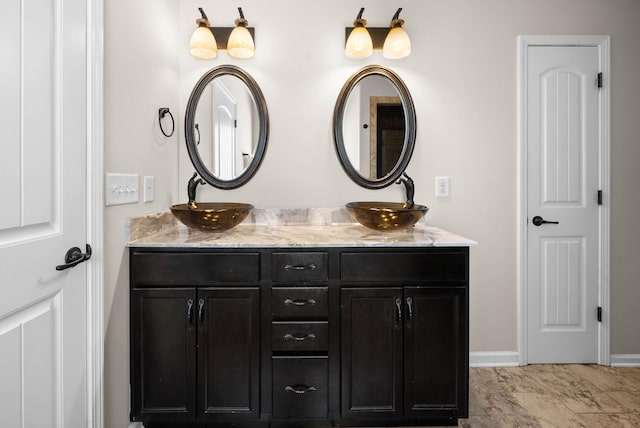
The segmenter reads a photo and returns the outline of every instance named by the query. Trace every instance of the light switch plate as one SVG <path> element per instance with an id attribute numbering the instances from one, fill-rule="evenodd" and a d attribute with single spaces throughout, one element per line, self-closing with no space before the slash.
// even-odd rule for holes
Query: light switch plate
<path id="1" fill-rule="evenodd" d="M 154 198 L 154 177 L 152 176 L 144 176 L 144 185 L 143 202 L 147 203 L 148 202 L 152 202 Z"/>
<path id="2" fill-rule="evenodd" d="M 138 174 L 119 174 L 107 173 L 105 183 L 105 206 L 115 205 L 137 203 L 139 199 L 138 184 Z"/>
<path id="3" fill-rule="evenodd" d="M 449 197 L 450 195 L 450 184 L 449 177 L 447 176 L 439 176 L 441 177 L 436 177 L 436 189 L 435 191 L 436 197 Z"/>

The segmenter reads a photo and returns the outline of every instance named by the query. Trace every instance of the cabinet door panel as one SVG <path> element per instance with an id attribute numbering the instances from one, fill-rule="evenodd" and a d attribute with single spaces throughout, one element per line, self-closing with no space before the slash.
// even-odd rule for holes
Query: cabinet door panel
<path id="1" fill-rule="evenodd" d="M 196 409 L 195 402 L 195 326 L 193 317 L 189 318 L 189 306 L 194 303 L 195 289 L 134 289 L 131 296 L 132 317 L 131 322 L 131 356 L 132 419 L 137 420 L 153 421 L 190 420 L 194 418 Z"/>
<path id="2" fill-rule="evenodd" d="M 342 402 L 342 418 L 359 418 L 374 419 L 400 416 L 402 409 L 402 306 L 398 307 L 402 300 L 402 288 L 363 288 L 363 289 L 342 289 L 341 316 Z"/>
<path id="3" fill-rule="evenodd" d="M 439 416 L 443 417 L 462 416 L 466 415 L 466 389 L 468 373 L 468 347 L 466 339 L 466 312 L 465 308 L 466 296 L 465 287 L 405 287 L 405 304 L 407 308 L 407 316 L 404 335 L 405 363 L 405 416 Z"/>
<path id="4" fill-rule="evenodd" d="M 204 420 L 219 421 L 257 418 L 259 409 L 259 366 L 260 346 L 259 313 L 259 288 L 207 288 L 198 290 L 198 366 L 199 416 Z"/>

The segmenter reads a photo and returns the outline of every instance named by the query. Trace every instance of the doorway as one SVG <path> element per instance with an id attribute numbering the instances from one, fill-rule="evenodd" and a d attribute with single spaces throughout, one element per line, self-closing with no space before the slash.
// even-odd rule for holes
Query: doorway
<path id="1" fill-rule="evenodd" d="M 609 364 L 609 345 L 608 210 L 609 133 L 608 36 L 521 36 L 519 40 L 520 176 L 519 199 L 519 287 L 520 313 L 519 340 L 521 364 L 536 363 L 592 363 Z"/>

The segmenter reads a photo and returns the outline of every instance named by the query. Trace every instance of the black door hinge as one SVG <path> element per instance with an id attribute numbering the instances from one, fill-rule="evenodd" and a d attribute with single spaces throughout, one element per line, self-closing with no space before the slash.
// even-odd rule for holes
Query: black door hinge
<path id="1" fill-rule="evenodd" d="M 597 310 L 597 318 L 598 322 L 602 322 L 602 307 L 598 307 Z"/>
<path id="2" fill-rule="evenodd" d="M 598 190 L 597 195 L 597 203 L 598 205 L 602 205 L 603 203 L 603 194 L 602 190 Z"/>
<path id="3" fill-rule="evenodd" d="M 237 121 L 238 120 L 234 119 L 234 128 L 237 128 Z"/>
<path id="4" fill-rule="evenodd" d="M 603 86 L 603 73 L 601 72 L 599 72 L 597 76 L 597 86 L 598 88 L 602 88 Z"/>

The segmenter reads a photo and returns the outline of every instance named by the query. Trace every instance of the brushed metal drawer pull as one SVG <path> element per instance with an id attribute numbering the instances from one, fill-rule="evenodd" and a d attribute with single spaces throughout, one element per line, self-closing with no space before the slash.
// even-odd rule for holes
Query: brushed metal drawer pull
<path id="1" fill-rule="evenodd" d="M 315 270 L 317 267 L 317 265 L 313 263 L 309 263 L 311 264 L 303 265 L 294 265 L 288 264 L 283 267 L 287 270 Z"/>
<path id="2" fill-rule="evenodd" d="M 315 305 L 317 300 L 313 299 L 302 300 L 296 299 L 292 299 L 288 298 L 284 300 L 284 304 L 289 305 L 300 306 L 311 305 Z"/>
<path id="3" fill-rule="evenodd" d="M 288 333 L 283 336 L 286 340 L 304 341 L 308 339 L 312 340 L 316 338 L 316 335 L 312 333 L 306 334 L 294 334 Z"/>
<path id="4" fill-rule="evenodd" d="M 304 394 L 308 392 L 312 392 L 317 390 L 314 386 L 298 385 L 294 385 L 296 386 L 286 386 L 284 391 L 291 392 L 298 394 Z"/>

